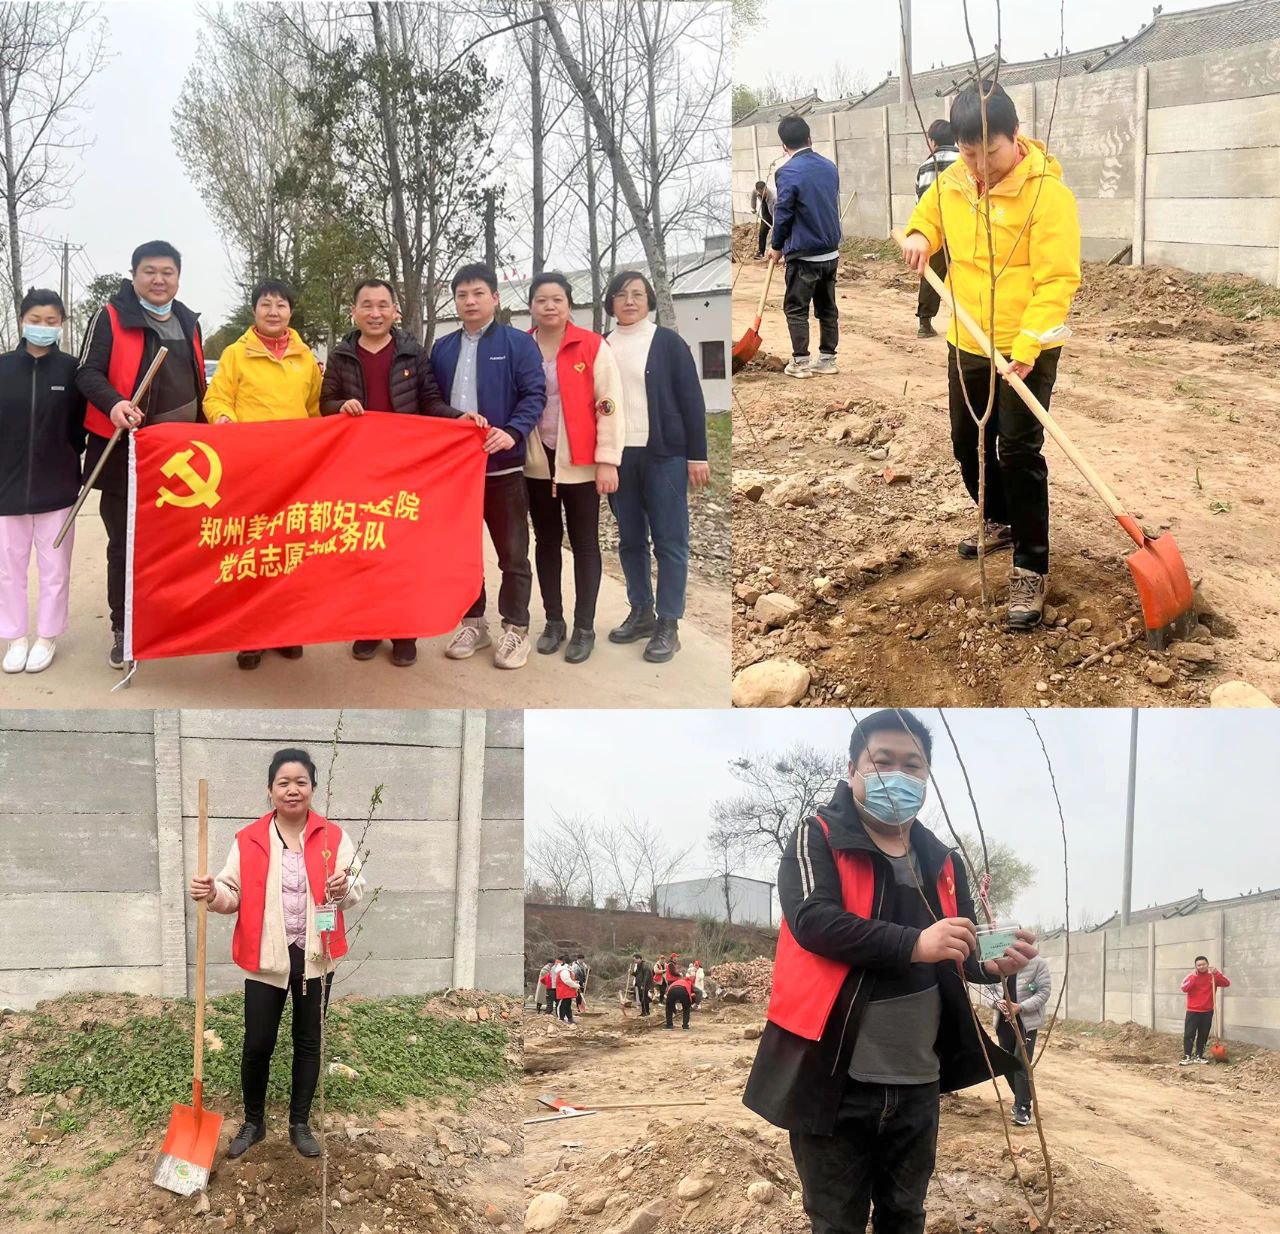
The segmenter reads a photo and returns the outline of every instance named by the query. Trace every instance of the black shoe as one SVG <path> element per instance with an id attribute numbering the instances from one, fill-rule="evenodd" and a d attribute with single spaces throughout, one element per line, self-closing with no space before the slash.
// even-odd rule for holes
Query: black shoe
<path id="1" fill-rule="evenodd" d="M 1031 1122 L 1030 1110 L 1015 1108 L 1012 1117 L 1013 1123 L 1018 1126 L 1028 1126 Z"/>
<path id="2" fill-rule="evenodd" d="M 656 630 L 646 647 L 642 657 L 647 661 L 657 663 L 669 662 L 680 647 L 678 636 L 678 623 L 675 619 L 658 618 Z"/>
<path id="3" fill-rule="evenodd" d="M 247 1149 L 265 1138 L 265 1123 L 255 1123 L 246 1121 L 241 1126 L 235 1137 L 231 1141 L 228 1147 L 227 1154 L 228 1158 L 235 1159 L 242 1155 Z"/>
<path id="4" fill-rule="evenodd" d="M 124 635 L 122 630 L 113 630 L 113 642 L 108 658 L 109 667 L 118 670 L 124 670 Z"/>
<path id="5" fill-rule="evenodd" d="M 381 645 L 382 640 L 358 640 L 352 643 L 351 651 L 352 657 L 357 660 L 366 661 L 373 658 Z"/>
<path id="6" fill-rule="evenodd" d="M 917 338 L 932 338 L 938 335 L 932 324 L 932 320 L 927 318 L 920 318 L 917 334 Z"/>
<path id="7" fill-rule="evenodd" d="M 305 1157 L 319 1157 L 322 1153 L 321 1145 L 312 1132 L 308 1123 L 290 1123 L 289 1130 L 290 1140 L 298 1152 Z"/>
<path id="8" fill-rule="evenodd" d="M 263 653 L 260 650 L 256 651 L 249 650 L 238 652 L 236 658 L 237 666 L 243 670 L 254 670 L 258 668 L 261 662 Z"/>
<path id="9" fill-rule="evenodd" d="M 283 657 L 290 660 L 296 660 L 302 658 L 304 648 L 300 645 L 292 645 L 274 649 Z"/>
<path id="10" fill-rule="evenodd" d="M 567 633 L 566 623 L 562 620 L 548 620 L 543 632 L 537 641 L 536 649 L 539 654 L 546 655 L 555 654 L 564 643 Z"/>
<path id="11" fill-rule="evenodd" d="M 651 636 L 657 628 L 657 617 L 652 605 L 641 608 L 632 607 L 627 617 L 621 625 L 610 631 L 609 640 L 614 643 L 622 644 L 631 643 Z"/>
<path id="12" fill-rule="evenodd" d="M 410 667 L 416 662 L 417 656 L 416 639 L 392 639 L 391 663 L 397 667 Z"/>
<path id="13" fill-rule="evenodd" d="M 566 663 L 576 664 L 584 662 L 589 658 L 593 651 L 595 640 L 594 630 L 585 630 L 575 627 L 564 656 Z"/>
<path id="14" fill-rule="evenodd" d="M 987 520 L 985 527 L 985 552 L 989 554 L 1012 546 L 1012 537 L 1010 525 Z M 977 559 L 979 552 L 977 536 L 973 535 L 960 542 L 957 547 L 958 554 L 967 559 Z"/>

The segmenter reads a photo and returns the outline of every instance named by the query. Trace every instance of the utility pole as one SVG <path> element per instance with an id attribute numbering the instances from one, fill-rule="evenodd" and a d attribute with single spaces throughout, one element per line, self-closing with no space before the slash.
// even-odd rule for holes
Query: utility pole
<path id="1" fill-rule="evenodd" d="M 1132 889 L 1134 819 L 1136 792 L 1136 762 L 1138 731 L 1138 711 L 1135 707 L 1131 712 L 1130 751 L 1124 857 L 1121 920 L 1122 927 L 1130 924 Z"/>
<path id="2" fill-rule="evenodd" d="M 65 335 L 65 345 L 64 350 L 71 354 L 75 354 L 71 296 L 70 249 L 69 243 L 65 238 L 62 245 L 61 266 L 61 287 L 60 292 L 65 311 L 64 331 Z"/>
<path id="3" fill-rule="evenodd" d="M 899 103 L 904 104 L 911 103 L 911 0 L 899 0 L 901 21 L 900 60 L 900 84 Z"/>

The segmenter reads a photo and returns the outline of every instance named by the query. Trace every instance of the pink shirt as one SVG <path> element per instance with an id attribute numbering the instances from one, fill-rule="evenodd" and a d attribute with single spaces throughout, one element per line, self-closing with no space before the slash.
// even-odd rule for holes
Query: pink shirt
<path id="1" fill-rule="evenodd" d="M 287 943 L 306 947 L 308 886 L 304 855 L 282 847 L 282 901 Z"/>

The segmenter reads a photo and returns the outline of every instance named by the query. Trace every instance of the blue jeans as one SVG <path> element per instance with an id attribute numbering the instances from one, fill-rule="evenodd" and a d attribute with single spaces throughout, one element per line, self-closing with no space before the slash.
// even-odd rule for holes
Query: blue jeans
<path id="1" fill-rule="evenodd" d="M 684 614 L 689 554 L 688 476 L 687 461 L 683 456 L 657 457 L 650 454 L 648 447 L 626 447 L 619 466 L 619 489 L 608 498 L 619 529 L 619 556 L 626 581 L 629 605 L 637 609 L 654 605 L 654 590 L 651 579 L 651 551 L 657 562 L 656 612 L 659 617 L 679 620 Z"/>

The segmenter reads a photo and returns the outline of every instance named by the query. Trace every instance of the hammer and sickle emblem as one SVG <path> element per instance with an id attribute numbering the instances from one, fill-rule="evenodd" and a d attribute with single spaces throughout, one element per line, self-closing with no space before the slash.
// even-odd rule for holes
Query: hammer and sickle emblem
<path id="1" fill-rule="evenodd" d="M 202 477 L 192 465 L 194 451 L 190 448 L 177 452 L 161 466 L 161 473 L 168 478 L 180 480 L 190 491 L 185 495 L 175 493 L 163 486 L 158 489 L 157 507 L 168 504 L 183 508 L 192 508 L 201 505 L 211 508 L 219 502 L 220 496 L 217 490 L 222 477 L 222 465 L 220 459 L 213 449 L 202 441 L 191 442 L 204 456 L 209 465 L 208 479 Z"/>

